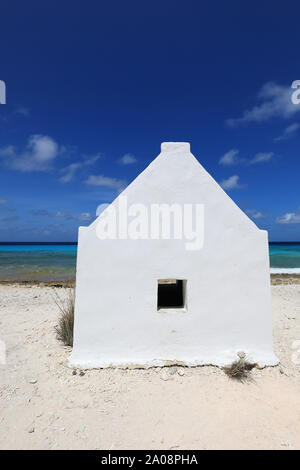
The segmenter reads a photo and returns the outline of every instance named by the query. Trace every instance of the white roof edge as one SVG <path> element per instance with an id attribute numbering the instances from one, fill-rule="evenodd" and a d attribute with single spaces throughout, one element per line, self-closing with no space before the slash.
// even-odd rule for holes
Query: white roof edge
<path id="1" fill-rule="evenodd" d="M 190 152 L 190 143 L 186 142 L 163 142 L 161 145 L 161 152 Z"/>

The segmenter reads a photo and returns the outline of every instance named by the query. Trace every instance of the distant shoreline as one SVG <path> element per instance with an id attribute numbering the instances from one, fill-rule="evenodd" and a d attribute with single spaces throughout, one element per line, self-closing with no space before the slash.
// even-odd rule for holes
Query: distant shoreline
<path id="1" fill-rule="evenodd" d="M 78 246 L 77 242 L 0 242 L 0 282 L 28 284 L 34 283 L 38 285 L 50 285 L 74 282 L 76 275 L 76 261 Z M 270 260 L 270 273 L 272 282 L 297 283 L 300 276 L 300 242 L 270 242 L 268 247 Z"/>
<path id="2" fill-rule="evenodd" d="M 63 280 L 57 281 L 53 280 L 49 281 L 31 280 L 0 280 L 0 285 L 17 285 L 31 287 L 31 286 L 65 288 L 74 288 L 76 283 L 75 279 L 71 280 Z M 280 273 L 272 274 L 271 272 L 270 277 L 271 285 L 279 285 L 296 284 L 300 284 L 300 273 L 290 274 L 284 273 Z"/>
<path id="3" fill-rule="evenodd" d="M 59 246 L 64 245 L 78 245 L 78 242 L 0 242 L 0 246 L 30 246 L 39 246 L 37 245 L 44 246 L 51 245 L 55 246 L 55 245 Z M 273 241 L 268 241 L 269 245 L 295 245 L 300 244 L 300 241 L 277 241 L 279 242 Z"/>
<path id="4" fill-rule="evenodd" d="M 54 246 L 71 245 L 78 245 L 78 243 L 76 242 L 0 242 L 0 246 L 45 246 L 50 245 Z"/>

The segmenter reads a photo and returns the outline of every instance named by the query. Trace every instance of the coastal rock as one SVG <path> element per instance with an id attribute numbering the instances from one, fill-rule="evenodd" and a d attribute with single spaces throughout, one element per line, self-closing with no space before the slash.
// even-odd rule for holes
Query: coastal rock
<path id="1" fill-rule="evenodd" d="M 26 431 L 29 433 L 33 433 L 35 430 L 34 426 L 31 424 L 32 425 L 28 425 L 26 428 Z"/>
<path id="2" fill-rule="evenodd" d="M 162 379 L 160 380 L 167 381 L 169 380 L 168 374 L 167 376 L 167 373 L 164 372 L 160 377 Z"/>
<path id="3" fill-rule="evenodd" d="M 283 441 L 281 444 L 282 446 L 291 448 L 292 446 L 292 442 L 289 440 L 285 440 L 287 441 Z"/>

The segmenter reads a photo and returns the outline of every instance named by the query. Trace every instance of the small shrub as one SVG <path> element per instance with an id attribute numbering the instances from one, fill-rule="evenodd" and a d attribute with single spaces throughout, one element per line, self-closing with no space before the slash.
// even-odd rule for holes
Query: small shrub
<path id="1" fill-rule="evenodd" d="M 74 317 L 75 295 L 75 289 L 69 290 L 67 298 L 63 300 L 55 291 L 55 302 L 59 309 L 60 313 L 58 324 L 55 328 L 57 334 L 57 338 L 62 341 L 65 345 L 69 346 L 73 346 L 73 339 Z"/>
<path id="2" fill-rule="evenodd" d="M 238 360 L 234 361 L 231 365 L 223 368 L 224 371 L 230 378 L 238 380 L 243 381 L 249 378 L 249 373 L 255 366 L 256 368 L 256 364 L 248 362 L 246 356 L 242 356 Z"/>

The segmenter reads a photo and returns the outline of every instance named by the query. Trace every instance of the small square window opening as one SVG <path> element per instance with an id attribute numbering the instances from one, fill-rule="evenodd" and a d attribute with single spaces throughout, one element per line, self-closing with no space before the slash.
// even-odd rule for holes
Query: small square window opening
<path id="1" fill-rule="evenodd" d="M 157 296 L 157 310 L 173 309 L 174 310 L 184 310 L 186 306 L 186 280 L 178 279 L 162 279 L 158 281 Z"/>

